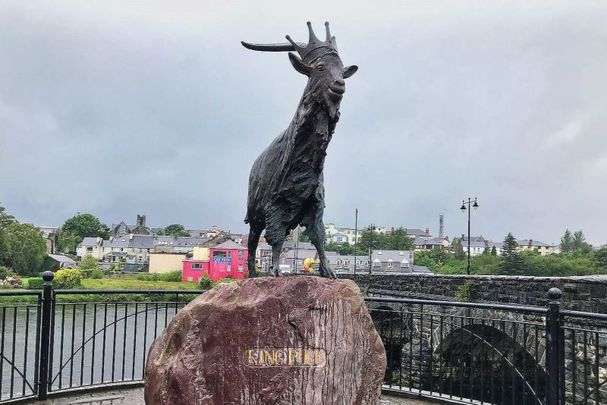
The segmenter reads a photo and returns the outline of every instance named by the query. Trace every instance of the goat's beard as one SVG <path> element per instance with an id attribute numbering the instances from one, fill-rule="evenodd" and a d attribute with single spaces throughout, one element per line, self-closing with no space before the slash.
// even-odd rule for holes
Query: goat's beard
<path id="1" fill-rule="evenodd" d="M 331 119 L 335 119 L 339 117 L 339 111 L 341 99 L 338 100 L 332 99 L 328 92 L 325 92 L 323 96 L 323 103 L 327 110 Z"/>

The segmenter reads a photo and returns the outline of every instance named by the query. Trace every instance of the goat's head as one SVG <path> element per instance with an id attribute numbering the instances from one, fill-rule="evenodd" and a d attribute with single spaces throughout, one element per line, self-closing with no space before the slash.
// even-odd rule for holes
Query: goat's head
<path id="1" fill-rule="evenodd" d="M 345 91 L 345 79 L 353 75 L 359 68 L 355 65 L 344 67 L 338 54 L 335 37 L 330 35 L 329 22 L 325 22 L 326 32 L 326 41 L 319 40 L 314 33 L 310 22 L 308 22 L 309 37 L 308 44 L 299 43 L 292 40 L 290 36 L 285 36 L 289 43 L 263 45 L 241 42 L 246 48 L 254 50 L 276 52 L 287 51 L 296 51 L 299 55 L 289 52 L 289 58 L 294 68 L 299 72 L 309 77 L 308 91 L 322 100 L 332 116 L 336 115 L 341 100 Z"/>

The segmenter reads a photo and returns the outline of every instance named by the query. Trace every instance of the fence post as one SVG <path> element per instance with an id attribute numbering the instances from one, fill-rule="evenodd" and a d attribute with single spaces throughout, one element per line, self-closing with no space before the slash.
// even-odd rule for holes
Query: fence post
<path id="1" fill-rule="evenodd" d="M 47 399 L 49 370 L 49 354 L 52 349 L 50 340 L 51 316 L 51 311 L 53 295 L 52 281 L 54 277 L 54 273 L 51 271 L 45 271 L 42 276 L 44 282 L 42 298 L 42 310 L 41 329 L 40 352 L 39 372 L 38 399 L 43 400 Z"/>
<path id="2" fill-rule="evenodd" d="M 560 289 L 556 288 L 551 288 L 548 292 L 548 296 L 550 300 L 546 320 L 546 367 L 548 380 L 546 386 L 546 401 L 547 405 L 559 405 L 564 394 L 561 389 L 562 388 L 561 381 L 564 377 L 564 373 L 561 367 L 564 360 L 561 349 L 564 347 L 563 336 L 562 322 L 560 314 L 560 300 L 562 293 Z"/>

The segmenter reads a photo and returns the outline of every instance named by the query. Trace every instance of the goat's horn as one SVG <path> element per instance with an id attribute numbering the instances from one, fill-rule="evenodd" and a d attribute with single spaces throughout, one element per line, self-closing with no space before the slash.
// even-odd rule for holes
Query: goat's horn
<path id="1" fill-rule="evenodd" d="M 320 42 L 316 36 L 314 32 L 312 27 L 311 22 L 308 21 L 307 24 L 309 32 L 309 36 L 308 45 L 316 42 Z"/>
<path id="2" fill-rule="evenodd" d="M 290 43 L 265 44 L 254 44 L 241 41 L 241 44 L 246 48 L 251 50 L 271 52 L 283 52 L 294 51 L 296 50 L 294 45 Z M 299 46 L 305 47 L 305 44 L 295 43 Z"/>
<path id="3" fill-rule="evenodd" d="M 326 38 L 325 42 L 330 42 L 331 40 L 331 35 L 329 25 L 329 21 L 325 22 L 326 34 Z"/>

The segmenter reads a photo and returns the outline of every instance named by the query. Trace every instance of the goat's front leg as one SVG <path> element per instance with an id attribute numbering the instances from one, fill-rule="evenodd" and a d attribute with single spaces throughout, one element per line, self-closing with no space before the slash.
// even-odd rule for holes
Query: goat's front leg
<path id="1" fill-rule="evenodd" d="M 280 255 L 282 252 L 283 241 L 276 243 L 272 245 L 272 260 L 273 266 L 272 264 L 274 276 L 278 277 L 282 276 L 281 272 L 280 271 Z"/>
<path id="2" fill-rule="evenodd" d="M 329 278 L 337 278 L 328 264 L 325 252 L 324 244 L 325 236 L 325 231 L 324 224 L 322 220 L 322 210 L 318 211 L 315 216 L 315 221 L 306 228 L 305 232 L 310 238 L 311 242 L 315 247 L 318 253 L 319 263 L 319 269 L 321 276 Z"/>

